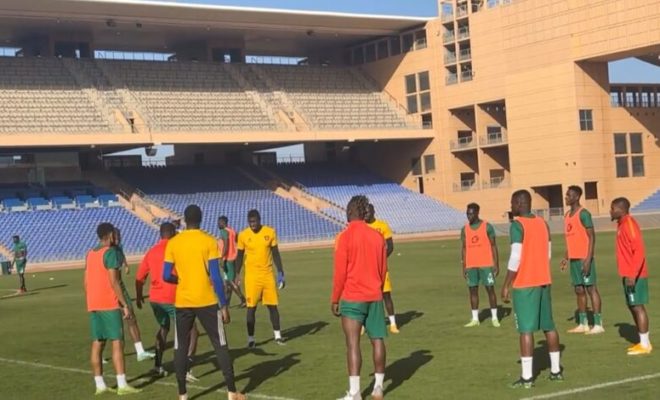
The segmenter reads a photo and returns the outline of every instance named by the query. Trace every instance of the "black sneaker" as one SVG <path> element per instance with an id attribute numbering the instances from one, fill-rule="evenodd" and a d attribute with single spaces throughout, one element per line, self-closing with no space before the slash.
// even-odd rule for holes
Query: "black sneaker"
<path id="1" fill-rule="evenodd" d="M 248 348 L 252 349 L 256 348 L 256 341 L 248 341 Z"/>
<path id="2" fill-rule="evenodd" d="M 514 382 L 509 385 L 510 387 L 515 389 L 520 388 L 529 389 L 533 387 L 534 385 L 533 379 L 526 380 L 521 377 L 521 378 Z"/>

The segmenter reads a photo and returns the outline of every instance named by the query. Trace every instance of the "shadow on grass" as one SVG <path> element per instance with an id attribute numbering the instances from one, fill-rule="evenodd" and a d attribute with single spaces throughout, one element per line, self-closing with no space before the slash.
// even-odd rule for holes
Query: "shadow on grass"
<path id="1" fill-rule="evenodd" d="M 389 382 L 385 389 L 384 394 L 387 394 L 395 390 L 407 381 L 422 367 L 433 359 L 433 356 L 429 350 L 419 350 L 412 353 L 406 357 L 395 361 L 386 367 L 385 372 L 385 383 Z M 371 393 L 375 381 L 372 381 L 362 394 L 363 398 L 367 398 Z"/>
<path id="2" fill-rule="evenodd" d="M 498 320 L 501 321 L 507 318 L 511 315 L 512 311 L 511 307 L 502 306 L 498 306 Z M 491 314 L 490 307 L 486 309 L 482 309 L 479 314 L 479 322 L 483 322 L 491 319 L 492 315 Z"/>
<path id="3" fill-rule="evenodd" d="M 273 379 L 282 374 L 290 370 L 292 367 L 301 362 L 299 358 L 300 353 L 293 353 L 279 359 L 271 360 L 262 362 L 251 367 L 241 374 L 235 377 L 236 382 L 249 378 L 247 385 L 242 390 L 247 393 L 252 392 L 269 379 Z M 224 382 L 207 389 L 202 392 L 196 394 L 190 398 L 191 400 L 200 398 L 208 394 L 213 393 L 227 385 Z"/>
<path id="4" fill-rule="evenodd" d="M 396 319 L 397 317 L 397 323 L 399 328 L 403 327 L 409 324 L 413 321 L 422 317 L 423 317 L 424 313 L 423 312 L 415 311 L 408 311 L 406 312 L 401 314 L 397 314 Z M 388 323 L 389 325 L 389 320 Z"/>
<path id="5" fill-rule="evenodd" d="M 282 336 L 286 343 L 304 336 L 312 335 L 316 334 L 330 324 L 325 321 L 316 321 L 316 322 L 299 325 L 295 327 L 288 328 L 282 331 Z M 270 343 L 270 342 L 274 341 L 274 337 L 266 340 L 257 343 L 258 346 Z"/>
<path id="6" fill-rule="evenodd" d="M 214 365 L 214 369 L 206 372 L 197 378 L 201 378 L 212 374 L 220 370 L 220 369 L 217 363 L 217 359 L 214 351 L 210 351 L 194 358 L 193 366 L 203 365 L 210 362 Z M 263 357 L 268 356 L 274 356 L 278 354 L 273 353 L 269 353 L 260 348 L 250 349 L 246 347 L 235 349 L 230 349 L 230 354 L 233 361 L 245 355 L 250 354 Z"/>
<path id="7" fill-rule="evenodd" d="M 618 327 L 618 332 L 620 336 L 632 344 L 637 344 L 639 341 L 639 337 L 637 327 L 628 323 L 618 323 L 613 326 Z"/>
<path id="8" fill-rule="evenodd" d="M 545 340 L 537 341 L 537 347 L 534 348 L 533 355 L 533 379 L 536 380 L 540 375 L 544 371 L 550 369 L 550 361 L 547 343 Z M 560 352 L 563 353 L 566 348 L 564 344 L 560 344 Z M 517 362 L 520 364 L 520 361 Z"/>

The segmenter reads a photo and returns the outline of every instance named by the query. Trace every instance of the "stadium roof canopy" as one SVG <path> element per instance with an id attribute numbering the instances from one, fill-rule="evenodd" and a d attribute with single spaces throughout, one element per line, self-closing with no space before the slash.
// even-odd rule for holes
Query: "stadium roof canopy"
<path id="1" fill-rule="evenodd" d="M 394 34 L 426 23 L 429 18 L 268 9 L 180 3 L 167 1 L 114 0 L 1 0 L 0 5 L 0 45 L 8 46 L 30 36 L 45 34 L 71 35 L 72 39 L 79 34 L 89 34 L 93 39 L 95 48 L 122 50 L 165 51 L 171 46 L 198 40 L 243 40 L 247 52 L 251 54 L 295 55 L 297 51 L 325 48 L 336 48 L 382 36 Z"/>

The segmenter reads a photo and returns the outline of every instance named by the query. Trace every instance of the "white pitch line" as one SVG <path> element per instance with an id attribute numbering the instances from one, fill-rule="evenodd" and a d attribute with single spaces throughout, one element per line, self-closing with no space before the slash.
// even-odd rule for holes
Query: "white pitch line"
<path id="1" fill-rule="evenodd" d="M 91 371 L 77 368 L 64 367 L 34 362 L 3 358 L 0 357 L 0 362 L 37 368 L 55 370 L 55 371 L 68 372 L 88 375 Z M 267 400 L 297 400 L 292 398 L 276 396 L 272 396 L 255 393 L 249 393 L 249 397 Z M 162 386 L 177 387 L 177 383 L 156 381 L 154 383 Z M 208 390 L 212 388 L 198 385 L 194 385 L 188 384 L 187 387 L 198 390 Z M 215 392 L 226 393 L 226 390 L 219 389 Z M 139 379 L 138 382 L 143 381 L 149 381 L 145 379 Z"/>
<path id="2" fill-rule="evenodd" d="M 656 373 L 654 374 L 644 375 L 642 376 L 629 378 L 621 380 L 602 383 L 584 387 L 547 394 L 527 397 L 520 400 L 538 400 L 555 398 L 600 389 L 629 383 L 660 378 L 660 373 Z"/>

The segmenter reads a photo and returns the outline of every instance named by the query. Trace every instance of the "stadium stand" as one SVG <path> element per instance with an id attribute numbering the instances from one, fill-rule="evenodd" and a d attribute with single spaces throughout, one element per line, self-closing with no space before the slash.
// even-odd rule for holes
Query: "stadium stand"
<path id="1" fill-rule="evenodd" d="M 660 189 L 659 189 L 646 198 L 637 205 L 632 208 L 632 212 L 641 212 L 656 211 L 660 210 Z"/>
<path id="2" fill-rule="evenodd" d="M 29 251 L 28 260 L 33 263 L 53 262 L 84 259 L 86 252 L 95 246 L 98 241 L 95 233 L 97 225 L 102 222 L 110 222 L 121 229 L 124 249 L 127 255 L 143 254 L 158 239 L 157 230 L 136 217 L 127 210 L 120 207 L 112 208 L 92 208 L 68 210 L 19 212 L 0 213 L 0 243 L 6 247 L 11 249 L 11 236 L 18 233 L 28 245 Z"/>
<path id="3" fill-rule="evenodd" d="M 0 57 L 0 101 L 2 108 L 0 115 L 0 133 L 23 133 L 27 132 L 56 133 L 76 133 L 107 132 L 113 130 L 101 112 L 82 90 L 60 59 Z"/>
<path id="4" fill-rule="evenodd" d="M 8 212 L 17 211 L 42 210 L 91 207 L 116 207 L 121 205 L 117 196 L 103 189 L 94 186 L 87 182 L 53 182 L 46 186 L 17 184 L 0 186 L 0 209 Z"/>
<path id="5" fill-rule="evenodd" d="M 378 218 L 386 220 L 396 233 L 412 233 L 458 229 L 465 224 L 465 217 L 463 213 L 443 203 L 424 195 L 413 192 L 374 174 L 359 166 L 322 163 L 308 163 L 304 164 L 281 164 L 271 168 L 275 173 L 297 183 L 304 190 L 315 196 L 325 199 L 343 209 L 353 195 L 366 194 L 376 208 Z M 335 209 L 324 209 L 323 212 L 336 219 L 345 220 L 345 216 Z"/>
<path id="6" fill-rule="evenodd" d="M 116 174 L 145 193 L 150 200 L 178 215 L 182 215 L 186 206 L 190 204 L 198 204 L 205 214 L 202 228 L 212 234 L 217 233 L 217 218 L 221 215 L 227 215 L 233 228 L 241 229 L 246 226 L 247 210 L 255 208 L 261 212 L 262 223 L 276 227 L 281 242 L 298 242 L 332 238 L 342 229 L 341 225 L 325 219 L 291 201 L 278 196 L 243 177 L 237 169 L 230 167 L 212 167 L 173 166 L 157 168 L 123 168 L 114 170 Z"/>

